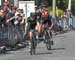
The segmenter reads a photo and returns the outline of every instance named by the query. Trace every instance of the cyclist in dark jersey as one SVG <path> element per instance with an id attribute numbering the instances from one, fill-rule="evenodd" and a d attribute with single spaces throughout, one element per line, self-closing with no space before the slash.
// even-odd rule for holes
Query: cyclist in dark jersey
<path id="1" fill-rule="evenodd" d="M 35 30 L 35 28 L 37 24 L 36 17 L 35 13 L 31 13 L 30 17 L 27 19 L 27 21 L 29 25 L 29 30 Z"/>
<path id="2" fill-rule="evenodd" d="M 37 24 L 36 17 L 35 13 L 31 13 L 29 19 L 28 17 L 27 22 L 29 26 L 29 34 L 30 38 L 29 43 L 29 52 L 31 47 L 31 42 L 32 32 L 35 31 L 36 26 Z"/>
<path id="3" fill-rule="evenodd" d="M 42 13 L 42 25 L 46 25 L 48 23 L 49 28 L 50 27 L 54 25 L 52 25 L 51 17 L 47 11 L 46 11 Z"/>
<path id="4" fill-rule="evenodd" d="M 43 12 L 42 15 L 42 25 L 41 29 L 43 30 L 46 26 L 47 24 L 48 26 L 47 27 L 49 28 L 50 34 L 52 39 L 52 35 L 51 29 L 52 30 L 54 24 L 53 23 L 51 19 L 52 19 L 52 18 L 48 12 L 47 10 Z M 51 38 L 52 43 L 53 46 L 53 41 Z"/>

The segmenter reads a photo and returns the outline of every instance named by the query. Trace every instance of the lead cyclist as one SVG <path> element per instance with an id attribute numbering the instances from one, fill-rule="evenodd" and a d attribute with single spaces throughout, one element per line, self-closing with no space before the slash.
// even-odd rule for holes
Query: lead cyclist
<path id="1" fill-rule="evenodd" d="M 29 26 L 28 25 L 29 29 L 29 36 L 30 38 L 28 42 L 29 44 L 29 50 L 27 51 L 31 51 L 31 44 L 32 32 L 37 30 L 35 29 L 37 25 L 36 16 L 34 12 L 33 11 L 30 15 L 30 16 L 27 20 L 27 22 Z"/>

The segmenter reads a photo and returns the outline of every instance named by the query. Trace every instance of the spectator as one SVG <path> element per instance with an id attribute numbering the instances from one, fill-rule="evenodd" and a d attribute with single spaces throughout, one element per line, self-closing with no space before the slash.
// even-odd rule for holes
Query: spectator
<path id="1" fill-rule="evenodd" d="M 14 17 L 15 15 L 15 11 L 16 13 L 17 8 L 13 6 L 11 10 L 12 11 L 8 13 L 8 19 Z M 11 22 L 14 26 L 14 22 L 15 18 L 11 20 Z"/>
<path id="2" fill-rule="evenodd" d="M 16 17 L 16 21 L 14 21 L 20 24 L 22 23 L 23 25 L 24 21 L 24 17 L 23 10 L 22 9 L 18 9 L 15 14 L 15 16 L 19 16 L 20 17 Z"/>
<path id="3" fill-rule="evenodd" d="M 3 15 L 4 11 L 2 10 L 0 10 L 0 27 L 4 26 L 3 25 L 4 17 L 4 13 Z"/>

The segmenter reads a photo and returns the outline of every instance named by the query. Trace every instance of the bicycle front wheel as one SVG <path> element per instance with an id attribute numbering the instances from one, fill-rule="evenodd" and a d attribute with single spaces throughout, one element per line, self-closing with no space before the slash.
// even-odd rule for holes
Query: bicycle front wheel
<path id="1" fill-rule="evenodd" d="M 31 55 L 35 55 L 36 50 L 36 46 L 35 37 L 36 36 L 32 35 L 31 42 L 31 49 L 30 53 Z"/>
<path id="2" fill-rule="evenodd" d="M 46 44 L 47 50 L 51 50 L 51 47 L 50 36 L 48 32 L 48 31 L 45 32 L 45 36 Z"/>

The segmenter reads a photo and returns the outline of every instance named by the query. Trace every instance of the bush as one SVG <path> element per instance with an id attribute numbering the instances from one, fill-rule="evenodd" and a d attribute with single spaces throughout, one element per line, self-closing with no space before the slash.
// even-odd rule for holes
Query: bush
<path id="1" fill-rule="evenodd" d="M 60 16 L 63 12 L 63 10 L 62 10 L 57 7 L 56 8 L 56 16 Z M 49 7 L 47 8 L 48 12 L 52 14 L 52 7 Z"/>

